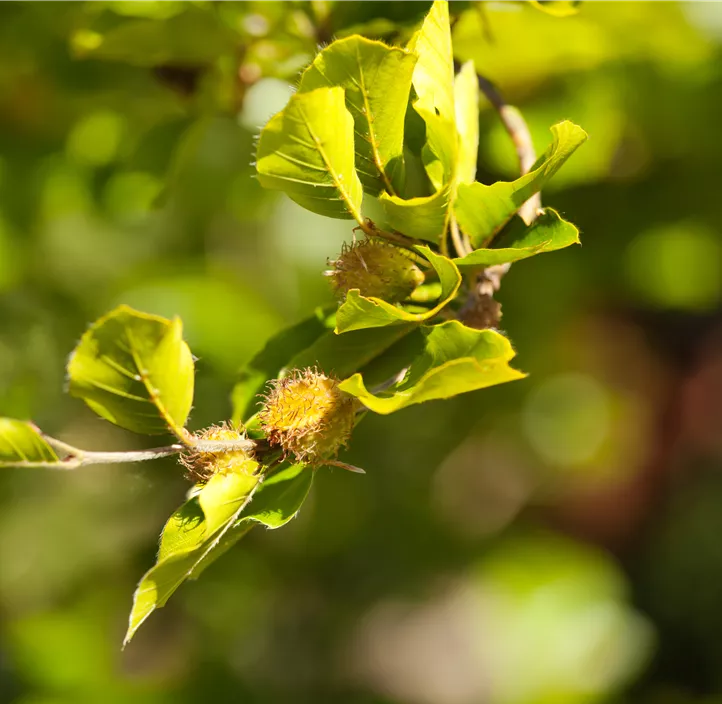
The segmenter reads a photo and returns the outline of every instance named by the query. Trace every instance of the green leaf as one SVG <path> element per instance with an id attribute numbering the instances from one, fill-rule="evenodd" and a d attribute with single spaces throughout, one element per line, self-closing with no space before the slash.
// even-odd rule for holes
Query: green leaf
<path id="1" fill-rule="evenodd" d="M 257 477 L 244 476 L 219 481 L 211 488 L 212 480 L 172 515 L 163 531 L 157 563 L 143 577 L 136 591 L 124 644 L 128 643 L 141 625 L 155 609 L 163 607 L 169 598 L 185 580 L 195 578 L 210 564 L 239 540 L 257 523 L 273 529 L 283 526 L 297 514 L 307 495 L 313 479 L 313 472 L 302 465 L 294 465 L 278 472 L 259 485 Z"/>
<path id="2" fill-rule="evenodd" d="M 59 458 L 53 449 L 29 423 L 9 418 L 0 417 L 0 467 L 7 466 L 23 466 L 44 465 L 61 462 Z"/>
<path id="3" fill-rule="evenodd" d="M 516 216 L 494 243 L 494 247 L 477 249 L 465 257 L 452 260 L 462 272 L 494 265 L 515 262 L 541 253 L 554 251 L 580 242 L 578 229 L 571 223 L 562 219 L 556 211 L 547 207 L 530 226 L 526 225 L 520 217 Z"/>
<path id="4" fill-rule="evenodd" d="M 578 13 L 581 0 L 530 0 L 530 4 L 540 10 L 550 15 L 557 17 L 567 17 L 572 16 Z"/>
<path id="5" fill-rule="evenodd" d="M 438 243 L 445 235 L 449 221 L 449 211 L 455 192 L 459 151 L 459 135 L 455 124 L 456 114 L 454 88 L 454 73 L 448 10 L 448 3 L 443 0 L 436 0 L 421 27 L 408 43 L 408 48 L 419 56 L 412 80 L 416 95 L 412 106 L 425 123 L 426 141 L 421 150 L 422 162 L 431 183 L 436 190 L 432 195 L 404 199 L 382 193 L 380 199 L 389 226 L 412 237 Z"/>
<path id="6" fill-rule="evenodd" d="M 509 361 L 516 355 L 507 338 L 492 330 L 476 330 L 466 327 L 458 321 L 450 321 L 422 330 L 426 338 L 424 352 L 412 363 L 404 380 L 386 392 L 376 396 L 367 390 L 362 376 L 357 374 L 343 382 L 339 388 L 356 397 L 370 410 L 382 414 L 388 414 L 412 405 L 431 400 L 449 398 L 459 394 L 522 378 L 524 374 L 509 366 Z"/>
<path id="7" fill-rule="evenodd" d="M 328 329 L 322 311 L 274 335 L 266 344 L 240 372 L 240 380 L 233 389 L 232 398 L 233 414 L 231 419 L 235 422 L 245 420 L 257 410 L 258 395 L 268 380 L 276 377 L 291 357 L 309 347 Z"/>
<path id="8" fill-rule="evenodd" d="M 422 149 L 422 161 L 430 181 L 437 191 L 456 180 L 459 152 L 459 136 L 454 122 L 446 119 L 435 113 L 430 113 L 420 108 L 416 108 L 426 124 L 426 143 Z"/>
<path id="9" fill-rule="evenodd" d="M 548 182 L 564 163 L 587 138 L 587 134 L 578 126 L 568 121 L 552 126 L 553 142 L 543 155 L 536 162 L 529 173 L 512 182 L 498 182 L 491 185 L 484 185 L 480 183 L 462 184 L 458 186 L 457 197 L 454 204 L 454 210 L 460 226 L 475 247 L 481 247 L 488 243 L 514 215 L 525 201 L 540 190 Z"/>
<path id="10" fill-rule="evenodd" d="M 393 229 L 415 238 L 438 243 L 446 230 L 448 222 L 451 199 L 451 186 L 446 186 L 432 195 L 413 198 L 407 200 L 394 196 L 383 194 L 378 198 L 383 207 L 388 225 Z"/>
<path id="11" fill-rule="evenodd" d="M 426 170 L 432 184 L 437 191 L 454 179 L 458 156 L 458 137 L 455 125 L 454 69 L 448 8 L 448 2 L 437 0 L 433 4 L 421 27 L 413 36 L 408 45 L 419 57 L 413 76 L 413 83 L 417 98 L 412 105 L 426 124 L 426 136 L 427 142 L 422 151 L 422 155 Z"/>
<path id="12" fill-rule="evenodd" d="M 286 371 L 316 366 L 325 373 L 332 374 L 341 379 L 348 377 L 384 353 L 389 348 L 415 328 L 415 324 L 408 323 L 404 324 L 356 330 L 339 335 L 331 331 L 325 333 L 312 345 L 289 360 L 285 369 L 281 373 L 281 377 Z"/>
<path id="13" fill-rule="evenodd" d="M 476 178 L 479 138 L 479 91 L 478 80 L 473 60 L 465 63 L 455 78 L 454 85 L 456 124 L 459 135 L 459 151 L 457 173 L 457 179 L 459 183 L 473 183 Z"/>
<path id="14" fill-rule="evenodd" d="M 454 72 L 448 6 L 447 0 L 435 0 L 421 27 L 413 36 L 407 46 L 419 57 L 413 75 L 413 85 L 418 97 L 414 104 L 415 108 L 423 110 L 428 114 L 438 113 L 441 117 L 453 124 L 455 118 L 454 95 Z"/>
<path id="15" fill-rule="evenodd" d="M 145 434 L 161 434 L 170 431 L 180 437 L 192 406 L 194 385 L 194 366 L 192 354 L 182 338 L 182 322 L 177 318 L 171 321 L 161 317 L 142 313 L 122 305 L 94 323 L 84 335 L 71 356 L 68 366 L 71 394 L 85 401 L 90 408 L 107 420 L 126 429 Z"/>
<path id="16" fill-rule="evenodd" d="M 314 470 L 304 465 L 294 465 L 279 471 L 264 481 L 255 494 L 249 509 L 220 536 L 216 545 L 195 566 L 191 579 L 196 579 L 202 571 L 224 554 L 255 526 L 259 524 L 269 529 L 280 528 L 296 516 L 307 496 L 314 478 Z"/>
<path id="17" fill-rule="evenodd" d="M 219 533 L 232 522 L 236 520 L 251 498 L 261 476 L 254 474 L 258 467 L 257 463 L 250 461 L 249 473 L 237 472 L 214 475 L 205 486 L 171 516 L 162 533 L 156 565 L 144 575 L 135 593 L 126 642 L 155 608 L 162 607 L 177 588 L 187 579 L 192 577 L 198 564 L 213 547 Z"/>
<path id="18" fill-rule="evenodd" d="M 284 109 L 272 118 L 261 132 L 257 156 L 257 169 L 260 182 L 264 187 L 281 190 L 301 206 L 315 213 L 330 217 L 345 219 L 352 218 L 361 223 L 362 187 L 355 169 L 354 148 L 354 121 L 345 104 L 344 91 L 341 87 L 329 87 L 293 95 Z"/>
<path id="19" fill-rule="evenodd" d="M 299 89 L 300 93 L 326 86 L 339 86 L 344 89 L 346 104 L 354 119 L 356 168 L 364 188 L 369 194 L 376 195 L 384 191 L 395 194 L 404 183 L 403 156 L 404 120 L 416 58 L 414 54 L 400 47 L 391 47 L 356 35 L 334 42 L 320 53 L 302 76 Z"/>
<path id="20" fill-rule="evenodd" d="M 414 249 L 431 263 L 438 276 L 441 287 L 439 302 L 433 307 L 422 313 L 410 313 L 403 308 L 374 297 L 363 297 L 356 288 L 348 292 L 346 299 L 337 312 L 336 333 L 344 333 L 348 331 L 410 323 L 420 323 L 437 315 L 455 296 L 461 283 L 461 275 L 452 261 L 446 257 L 436 254 L 426 246 L 419 246 Z"/>

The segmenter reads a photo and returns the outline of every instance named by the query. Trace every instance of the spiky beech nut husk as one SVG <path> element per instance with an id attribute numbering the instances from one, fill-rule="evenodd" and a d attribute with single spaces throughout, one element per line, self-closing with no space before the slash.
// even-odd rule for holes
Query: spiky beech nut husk
<path id="1" fill-rule="evenodd" d="M 346 445 L 354 426 L 355 400 L 340 390 L 337 380 L 314 369 L 305 369 L 296 371 L 282 379 L 273 380 L 263 408 L 259 414 L 259 420 L 270 444 L 281 447 L 286 454 L 293 455 L 297 461 L 312 465 L 317 465 L 334 458 L 342 446 Z"/>
<path id="2" fill-rule="evenodd" d="M 369 297 L 376 297 L 388 302 L 396 302 L 404 300 L 420 285 L 424 282 L 423 272 L 403 249 L 382 241 L 367 238 L 350 245 L 344 244 L 339 259 L 329 262 L 330 270 L 326 273 L 337 297 L 342 300 L 351 289 L 359 289 L 362 296 Z"/>
<path id="3" fill-rule="evenodd" d="M 214 474 L 240 472 L 249 475 L 256 474 L 260 464 L 243 449 L 222 452 L 188 451 L 180 456 L 180 461 L 187 470 L 189 476 L 193 481 L 202 483 L 208 481 Z M 248 438 L 241 432 L 225 423 L 224 424 L 212 426 L 193 436 L 194 439 L 204 442 L 241 442 Z"/>

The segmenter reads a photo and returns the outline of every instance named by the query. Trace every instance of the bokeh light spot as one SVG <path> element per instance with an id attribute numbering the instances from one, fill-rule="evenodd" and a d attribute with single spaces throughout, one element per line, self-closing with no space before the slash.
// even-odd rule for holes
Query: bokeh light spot
<path id="1" fill-rule="evenodd" d="M 708 309 L 714 307 L 722 297 L 722 243 L 717 235 L 698 225 L 681 223 L 676 225 L 650 230 L 641 234 L 634 239 L 626 251 L 626 273 L 631 286 L 641 299 L 658 307 L 678 309 Z"/>
<path id="2" fill-rule="evenodd" d="M 286 82 L 272 78 L 263 78 L 249 88 L 246 94 L 240 119 L 242 124 L 249 129 L 256 130 L 267 123 L 270 118 L 285 106 L 293 92 L 292 87 Z"/>
<path id="3" fill-rule="evenodd" d="M 122 139 L 125 126 L 124 118 L 116 112 L 102 110 L 93 113 L 81 119 L 75 126 L 68 137 L 67 146 L 67 152 L 69 157 L 79 163 L 91 166 L 101 166 L 112 162 L 117 155 Z"/>
<path id="4" fill-rule="evenodd" d="M 571 467 L 583 465 L 590 461 L 601 448 L 609 433 L 612 416 L 612 403 L 609 394 L 599 382 L 592 377 L 581 373 L 569 373 L 555 376 L 544 382 L 531 393 L 523 412 L 524 429 L 532 447 L 548 464 L 564 467 Z"/>

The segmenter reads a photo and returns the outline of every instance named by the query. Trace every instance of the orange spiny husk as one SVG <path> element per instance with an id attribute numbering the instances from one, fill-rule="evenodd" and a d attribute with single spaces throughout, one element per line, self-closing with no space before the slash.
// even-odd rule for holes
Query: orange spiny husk
<path id="1" fill-rule="evenodd" d="M 337 380 L 314 369 L 295 370 L 286 378 L 273 380 L 263 408 L 259 414 L 259 419 L 270 445 L 282 448 L 285 454 L 291 455 L 299 462 L 316 466 L 336 457 L 340 448 L 346 445 L 354 426 L 355 400 L 340 390 Z"/>
<path id="2" fill-rule="evenodd" d="M 191 450 L 182 454 L 179 459 L 180 463 L 185 467 L 189 478 L 196 483 L 206 483 L 214 474 L 221 473 L 243 472 L 250 475 L 257 473 L 260 464 L 244 450 L 235 450 L 223 452 L 207 452 Z M 242 440 L 246 437 L 243 433 L 226 423 L 205 428 L 201 433 L 194 436 L 197 440 L 216 442 L 234 442 Z"/>
<path id="3" fill-rule="evenodd" d="M 373 239 L 366 239 L 349 245 L 344 243 L 339 259 L 329 262 L 330 270 L 326 272 L 335 294 L 340 299 L 344 299 L 350 289 L 358 289 L 361 295 L 368 297 L 376 297 L 388 302 L 397 302 L 406 299 L 424 280 L 423 272 L 404 250 L 391 244 Z"/>

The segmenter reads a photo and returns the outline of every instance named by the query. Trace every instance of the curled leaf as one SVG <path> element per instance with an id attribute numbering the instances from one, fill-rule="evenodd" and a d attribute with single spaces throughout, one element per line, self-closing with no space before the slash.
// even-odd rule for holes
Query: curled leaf
<path id="1" fill-rule="evenodd" d="M 428 260 L 438 275 L 441 288 L 438 304 L 420 313 L 409 312 L 399 305 L 389 303 L 378 298 L 361 296 L 358 290 L 351 290 L 337 312 L 336 333 L 343 333 L 348 331 L 408 323 L 420 323 L 437 315 L 455 296 L 461 283 L 461 276 L 454 262 L 424 246 L 416 246 L 416 251 Z"/>
<path id="2" fill-rule="evenodd" d="M 389 414 L 412 405 L 432 400 L 449 398 L 455 395 L 522 378 L 524 374 L 508 366 L 515 353 L 509 341 L 499 333 L 491 330 L 474 330 L 457 321 L 448 322 L 421 330 L 425 336 L 424 351 L 412 362 L 404 379 L 386 391 L 376 395 L 368 390 L 361 374 L 356 374 L 341 384 L 341 389 L 357 398 L 371 411 L 381 414 Z"/>
<path id="3" fill-rule="evenodd" d="M 194 386 L 194 366 L 192 354 L 182 337 L 182 322 L 177 318 L 171 320 L 139 312 L 123 304 L 100 319 L 89 328 L 70 357 L 68 368 L 71 394 L 85 401 L 89 407 L 102 417 L 119 426 L 138 433 L 159 434 L 171 432 L 181 437 L 192 405 Z"/>

